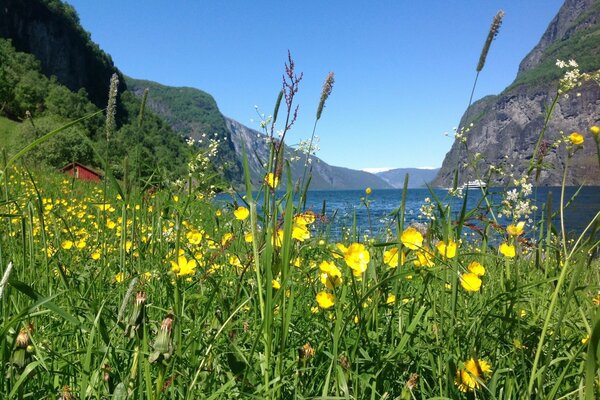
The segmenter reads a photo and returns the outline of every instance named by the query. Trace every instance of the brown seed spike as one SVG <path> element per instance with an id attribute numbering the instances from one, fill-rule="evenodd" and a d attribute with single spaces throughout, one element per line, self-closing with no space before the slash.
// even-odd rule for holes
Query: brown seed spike
<path id="1" fill-rule="evenodd" d="M 497 12 L 494 18 L 480 56 L 476 71 L 479 72 L 483 69 L 491 44 L 493 40 L 497 35 L 500 27 L 502 23 L 503 18 L 505 14 L 503 10 Z"/>

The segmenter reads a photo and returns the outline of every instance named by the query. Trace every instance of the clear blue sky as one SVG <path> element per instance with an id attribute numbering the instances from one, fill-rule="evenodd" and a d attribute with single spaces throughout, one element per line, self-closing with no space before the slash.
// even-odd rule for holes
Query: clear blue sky
<path id="1" fill-rule="evenodd" d="M 298 98 L 300 106 L 299 119 L 286 142 L 292 145 L 310 137 L 323 81 L 329 71 L 335 71 L 336 82 L 316 131 L 321 140 L 318 156 L 333 165 L 357 169 L 380 167 L 439 167 L 453 140 L 443 135 L 455 127 L 466 107 L 482 46 L 494 15 L 500 8 L 507 12 L 500 33 L 493 43 L 474 98 L 500 93 L 515 78 L 519 62 L 535 45 L 562 4 L 562 0 L 435 0 L 413 1 L 391 0 L 369 1 L 332 0 L 270 1 L 227 0 L 223 1 L 107 0 L 67 0 L 77 9 L 83 26 L 123 73 L 132 77 L 156 81 L 167 85 L 196 87 L 213 95 L 222 113 L 254 128 L 258 128 L 255 106 L 270 116 L 280 86 L 288 49 L 292 52 L 298 70 L 304 73 Z"/>

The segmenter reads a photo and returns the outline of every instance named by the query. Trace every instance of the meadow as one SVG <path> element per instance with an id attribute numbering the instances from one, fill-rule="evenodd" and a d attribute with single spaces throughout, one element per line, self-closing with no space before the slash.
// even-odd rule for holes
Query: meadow
<path id="1" fill-rule="evenodd" d="M 0 357 L 5 377 L 0 384 L 0 393 L 6 399 L 198 399 L 239 398 L 298 399 L 521 399 L 596 398 L 600 393 L 599 369 L 600 309 L 599 214 L 591 215 L 585 230 L 573 238 L 565 234 L 563 214 L 569 200 L 565 196 L 547 201 L 540 220 L 530 221 L 534 209 L 528 199 L 543 160 L 534 153 L 528 173 L 514 179 L 501 201 L 494 203 L 484 190 L 476 207 L 454 209 L 435 193 L 421 208 L 421 222 L 408 223 L 403 197 L 384 234 L 370 236 L 351 224 L 340 238 L 332 238 L 326 216 L 304 206 L 310 181 L 310 165 L 300 182 L 293 182 L 281 147 L 295 119 L 294 97 L 299 81 L 291 57 L 286 67 L 286 79 L 271 116 L 261 123 L 272 139 L 270 159 L 265 162 L 264 180 L 256 192 L 245 160 L 245 188 L 231 191 L 230 203 L 214 202 L 215 188 L 201 183 L 218 149 L 218 141 L 189 159 L 187 178 L 150 187 L 113 178 L 108 162 L 118 83 L 113 82 L 106 114 L 106 147 L 95 151 L 105 168 L 104 182 L 96 185 L 20 163 L 34 147 L 62 133 L 59 127 L 13 155 L 4 155 L 0 191 L 0 263 L 3 276 L 0 285 Z M 582 146 L 599 145 L 600 128 L 594 126 L 587 132 L 566 134 L 556 147 L 571 156 Z M 315 128 L 334 84 L 332 73 L 325 82 L 315 122 Z M 564 95 L 573 73 L 570 68 L 556 96 Z M 368 210 L 371 190 L 365 187 L 363 203 Z M 277 121 L 283 121 L 283 135 L 275 139 Z M 455 183 L 448 196 L 464 196 Z M 502 173 L 493 167 L 488 174 Z M 501 216 L 511 223 L 498 223 Z"/>

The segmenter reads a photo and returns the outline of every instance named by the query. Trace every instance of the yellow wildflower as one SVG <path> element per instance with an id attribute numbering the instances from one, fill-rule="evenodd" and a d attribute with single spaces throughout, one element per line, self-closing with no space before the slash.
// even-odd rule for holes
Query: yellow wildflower
<path id="1" fill-rule="evenodd" d="M 433 267 L 435 264 L 433 260 L 433 256 L 427 249 L 423 249 L 421 250 L 416 252 L 417 260 L 414 261 L 414 265 L 418 267 Z"/>
<path id="2" fill-rule="evenodd" d="M 91 255 L 91 257 L 93 260 L 97 260 L 100 259 L 101 255 L 102 254 L 98 251 L 94 251 Z"/>
<path id="3" fill-rule="evenodd" d="M 398 249 L 399 248 L 395 247 L 388 250 L 386 250 L 383 255 L 383 259 L 385 264 L 389 266 L 391 268 L 396 268 L 398 265 Z M 400 265 L 404 265 L 405 261 L 405 256 L 404 252 L 400 252 Z"/>
<path id="4" fill-rule="evenodd" d="M 351 268 L 354 275 L 357 276 L 361 276 L 367 269 L 368 264 L 370 260 L 370 255 L 363 244 L 353 243 L 345 250 L 344 255 L 344 259 L 347 265 Z"/>
<path id="5" fill-rule="evenodd" d="M 411 250 L 415 250 L 422 247 L 423 241 L 423 236 L 418 230 L 413 227 L 408 227 L 410 228 L 405 229 L 401 236 L 401 240 L 403 244 Z"/>
<path id="6" fill-rule="evenodd" d="M 372 193 L 372 189 L 369 187 L 368 186 L 365 190 L 366 195 L 370 195 Z"/>
<path id="7" fill-rule="evenodd" d="M 252 232 L 246 232 L 244 236 L 244 241 L 247 243 L 252 243 L 253 239 Z"/>
<path id="8" fill-rule="evenodd" d="M 587 335 L 583 338 L 582 337 L 581 342 L 584 346 L 585 345 L 589 342 L 590 336 L 589 334 Z"/>
<path id="9" fill-rule="evenodd" d="M 195 229 L 191 229 L 193 230 L 188 231 L 186 235 L 187 239 L 190 244 L 196 245 L 200 244 L 201 241 L 203 236 L 201 232 Z"/>
<path id="10" fill-rule="evenodd" d="M 318 302 L 319 307 L 326 309 L 332 307 L 335 303 L 335 298 L 332 294 L 322 291 L 318 293 L 317 292 L 316 298 L 317 304 Z"/>
<path id="11" fill-rule="evenodd" d="M 500 253 L 506 257 L 511 258 L 515 257 L 516 253 L 515 246 L 505 242 L 501 244 L 499 249 Z"/>
<path id="12" fill-rule="evenodd" d="M 512 236 L 518 236 L 522 234 L 524 230 L 525 222 L 526 221 L 521 221 L 516 224 L 517 225 L 511 224 L 509 224 L 506 229 L 507 233 Z"/>
<path id="13" fill-rule="evenodd" d="M 484 378 L 490 375 L 492 371 L 491 366 L 486 360 L 477 360 L 472 358 L 467 361 L 464 364 L 465 369 L 457 370 L 455 382 L 461 392 L 473 391 L 480 388 L 480 382 L 484 380 Z"/>
<path id="14" fill-rule="evenodd" d="M 196 260 L 192 259 L 188 261 L 185 256 L 181 255 L 178 258 L 177 262 L 171 260 L 171 267 L 172 271 L 176 273 L 178 276 L 182 276 L 194 274 L 196 266 Z"/>
<path id="15" fill-rule="evenodd" d="M 456 256 L 457 244 L 452 240 L 448 240 L 450 241 L 446 244 L 444 241 L 440 241 L 437 245 L 437 249 L 442 256 L 446 258 L 452 258 Z"/>
<path id="16" fill-rule="evenodd" d="M 279 281 L 274 279 L 272 281 L 272 285 L 273 289 L 276 289 L 277 290 L 281 288 L 281 285 Z"/>
<path id="17" fill-rule="evenodd" d="M 221 243 L 222 246 L 226 246 L 233 238 L 233 234 L 229 232 L 223 235 Z"/>
<path id="18" fill-rule="evenodd" d="M 322 272 L 320 275 L 320 280 L 327 288 L 332 289 L 341 285 L 343 281 L 341 271 L 332 262 L 322 261 L 319 268 Z"/>
<path id="19" fill-rule="evenodd" d="M 600 127 L 598 126 L 593 126 L 589 128 L 589 129 L 592 134 L 597 137 L 600 135 Z"/>
<path id="20" fill-rule="evenodd" d="M 396 296 L 392 294 L 389 294 L 386 300 L 386 304 L 388 305 L 392 305 L 394 304 L 396 300 Z"/>
<path id="21" fill-rule="evenodd" d="M 248 218 L 248 217 L 250 213 L 248 209 L 246 207 L 240 206 L 234 210 L 234 214 L 235 218 L 242 221 Z"/>
<path id="22" fill-rule="evenodd" d="M 115 280 L 117 283 L 121 283 L 124 279 L 124 273 L 122 272 L 120 272 L 115 275 Z"/>
<path id="23" fill-rule="evenodd" d="M 305 226 L 314 223 L 315 219 L 315 215 L 312 211 L 307 211 L 294 217 L 294 223 Z"/>
<path id="24" fill-rule="evenodd" d="M 574 132 L 569 135 L 569 139 L 573 145 L 580 145 L 584 143 L 584 137 L 580 134 L 578 132 Z"/>
<path id="25" fill-rule="evenodd" d="M 298 224 L 294 224 L 292 230 L 292 238 L 293 238 L 299 241 L 303 241 L 310 238 L 310 232 L 307 227 L 306 225 Z"/>
<path id="26" fill-rule="evenodd" d="M 480 290 L 482 283 L 481 279 L 474 273 L 470 272 L 461 275 L 460 280 L 461 286 L 467 291 L 475 292 Z"/>
<path id="27" fill-rule="evenodd" d="M 280 247 L 282 246 L 284 233 L 282 229 L 278 229 L 277 232 L 274 233 L 271 239 L 271 241 L 272 245 L 276 247 Z"/>
<path id="28" fill-rule="evenodd" d="M 467 269 L 472 273 L 478 276 L 483 276 L 485 273 L 485 269 L 482 264 L 476 261 L 472 261 L 468 266 Z"/>
<path id="29" fill-rule="evenodd" d="M 279 178 L 272 173 L 268 173 L 265 177 L 264 181 L 269 187 L 273 189 L 277 187 L 279 183 Z"/>
<path id="30" fill-rule="evenodd" d="M 66 250 L 68 250 L 72 248 L 74 244 L 71 240 L 66 240 L 61 243 L 61 247 Z"/>

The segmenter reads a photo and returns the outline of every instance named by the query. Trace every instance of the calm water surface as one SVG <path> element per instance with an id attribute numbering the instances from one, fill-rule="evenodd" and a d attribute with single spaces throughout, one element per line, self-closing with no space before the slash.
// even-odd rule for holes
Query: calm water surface
<path id="1" fill-rule="evenodd" d="M 344 228 L 348 229 L 352 227 L 355 219 L 358 231 L 363 233 L 370 232 L 372 236 L 383 233 L 393 220 L 394 211 L 400 207 L 402 195 L 402 189 L 388 189 L 386 190 L 375 190 L 368 196 L 369 202 L 369 212 L 364 204 L 365 192 L 361 190 L 317 190 L 308 192 L 307 201 L 307 208 L 317 213 L 323 213 L 330 223 L 330 233 L 337 237 Z M 579 192 L 577 196 L 565 211 L 565 229 L 574 234 L 582 232 L 594 216 L 600 209 L 600 187 L 584 187 Z M 538 207 L 538 211 L 533 217 L 536 221 L 540 219 L 542 210 L 545 214 L 546 206 L 550 192 L 552 198 L 552 210 L 557 211 L 560 200 L 560 187 L 540 187 L 534 189 L 530 198 Z M 420 209 L 426 197 L 433 198 L 432 193 L 427 189 L 408 189 L 406 203 L 406 222 L 420 221 Z M 453 212 L 458 215 L 462 206 L 463 199 L 449 197 L 445 189 L 434 189 L 433 193 L 445 204 L 450 204 Z M 467 199 L 467 210 L 473 209 L 481 199 L 482 195 L 479 189 L 468 190 Z M 489 191 L 492 195 L 493 203 L 500 204 L 504 188 L 490 188 Z M 577 192 L 578 187 L 566 187 L 565 192 L 565 202 Z M 556 216 L 554 223 L 559 227 L 559 220 Z M 500 219 L 500 223 L 504 224 L 511 222 Z"/>

